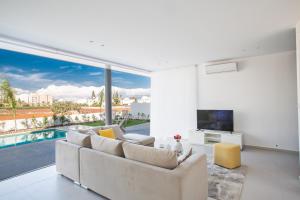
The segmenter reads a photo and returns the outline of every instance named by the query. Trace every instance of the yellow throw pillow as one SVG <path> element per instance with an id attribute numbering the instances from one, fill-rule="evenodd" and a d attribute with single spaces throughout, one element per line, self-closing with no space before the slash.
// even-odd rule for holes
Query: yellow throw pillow
<path id="1" fill-rule="evenodd" d="M 99 135 L 103 137 L 111 138 L 112 139 L 116 139 L 115 133 L 114 132 L 112 128 L 109 129 L 99 130 Z"/>

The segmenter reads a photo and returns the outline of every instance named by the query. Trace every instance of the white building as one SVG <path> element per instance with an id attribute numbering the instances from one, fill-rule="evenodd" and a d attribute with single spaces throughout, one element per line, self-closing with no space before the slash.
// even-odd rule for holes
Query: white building
<path id="1" fill-rule="evenodd" d="M 21 100 L 19 101 L 26 103 L 30 105 L 51 105 L 53 102 L 53 97 L 49 95 L 39 94 L 35 93 L 32 93 L 28 94 L 21 94 L 16 96 L 17 100 Z"/>
<path id="2" fill-rule="evenodd" d="M 151 98 L 148 96 L 143 96 L 139 99 L 138 100 L 137 102 L 140 103 L 151 103 Z"/>
<path id="3" fill-rule="evenodd" d="M 136 98 L 134 97 L 126 97 L 121 100 L 122 105 L 130 105 L 135 102 L 136 102 Z"/>

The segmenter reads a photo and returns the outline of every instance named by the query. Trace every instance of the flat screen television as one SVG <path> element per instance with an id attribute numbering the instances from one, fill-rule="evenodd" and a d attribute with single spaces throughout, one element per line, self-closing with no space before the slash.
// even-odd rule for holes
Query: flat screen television
<path id="1" fill-rule="evenodd" d="M 197 129 L 217 130 L 224 131 L 228 131 L 233 132 L 234 128 L 233 119 L 233 110 L 197 110 Z"/>

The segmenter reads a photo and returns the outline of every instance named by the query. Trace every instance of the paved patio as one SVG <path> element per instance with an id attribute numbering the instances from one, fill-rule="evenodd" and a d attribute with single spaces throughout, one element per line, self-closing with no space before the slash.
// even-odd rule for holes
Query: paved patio
<path id="1" fill-rule="evenodd" d="M 0 181 L 15 176 L 53 164 L 55 163 L 55 139 L 50 141 L 45 141 L 34 143 L 17 146 L 0 149 Z M 150 123 L 146 123 L 126 128 L 126 133 L 132 132 L 145 135 L 150 135 Z"/>

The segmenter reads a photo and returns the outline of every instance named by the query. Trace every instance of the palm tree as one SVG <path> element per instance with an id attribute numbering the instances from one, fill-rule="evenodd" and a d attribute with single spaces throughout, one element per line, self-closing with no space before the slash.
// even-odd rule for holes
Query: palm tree
<path id="1" fill-rule="evenodd" d="M 16 115 L 17 102 L 15 96 L 15 92 L 11 86 L 8 80 L 3 80 L 0 86 L 1 94 L 3 95 L 4 103 L 7 103 L 9 108 L 12 110 L 13 114 L 15 127 L 14 128 L 16 132 L 17 128 Z"/>

